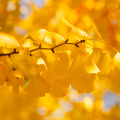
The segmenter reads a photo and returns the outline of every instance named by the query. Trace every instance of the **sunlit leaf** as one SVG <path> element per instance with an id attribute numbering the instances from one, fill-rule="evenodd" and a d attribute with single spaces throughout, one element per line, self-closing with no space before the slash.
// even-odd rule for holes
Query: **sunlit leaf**
<path id="1" fill-rule="evenodd" d="M 20 46 L 16 39 L 11 35 L 10 35 L 6 33 L 2 33 L 1 31 L 0 36 L 0 47 L 14 48 L 18 47 L 19 46 Z"/>
<path id="2" fill-rule="evenodd" d="M 83 39 L 83 36 L 88 37 L 87 33 L 86 33 L 82 30 L 72 25 L 64 19 L 63 19 L 60 21 L 64 24 L 69 27 L 70 30 L 71 28 L 70 32 L 71 30 L 71 34 L 69 35 L 73 36 L 77 36 L 78 37 L 78 41 Z M 76 39 L 71 40 L 74 41 Z"/>
<path id="3" fill-rule="evenodd" d="M 97 66 L 100 70 L 100 74 L 104 75 L 108 75 L 110 73 L 111 67 L 110 66 L 111 58 L 109 54 L 105 52 L 101 52 L 100 49 L 95 48 L 93 51 L 93 52 L 90 57 L 91 57 L 91 59 L 95 62 Z"/>
<path id="4" fill-rule="evenodd" d="M 97 63 L 96 65 L 97 65 L 100 70 L 100 74 L 104 74 L 108 75 L 110 73 L 111 67 L 110 68 L 111 57 L 106 53 L 100 53 L 100 58 Z"/>
<path id="5" fill-rule="evenodd" d="M 48 32 L 48 31 L 44 29 L 40 29 L 40 30 L 33 32 L 31 35 L 34 39 L 35 40 L 39 42 L 40 44 L 44 39 L 45 42 L 51 45 L 57 45 L 62 41 L 64 41 L 64 38 L 58 34 L 53 32 Z"/>
<path id="6" fill-rule="evenodd" d="M 88 57 L 82 54 L 79 54 L 74 60 L 69 72 L 67 76 L 68 78 L 78 80 L 82 78 L 88 74 L 95 73 L 96 73 L 100 72 L 98 68 L 92 60 Z"/>
<path id="7" fill-rule="evenodd" d="M 112 63 L 113 61 L 113 65 L 117 68 L 120 69 L 120 53 L 117 53 L 113 58 Z"/>

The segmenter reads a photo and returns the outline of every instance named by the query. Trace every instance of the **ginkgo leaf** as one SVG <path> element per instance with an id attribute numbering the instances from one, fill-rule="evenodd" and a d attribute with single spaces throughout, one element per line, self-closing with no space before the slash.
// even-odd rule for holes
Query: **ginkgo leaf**
<path id="1" fill-rule="evenodd" d="M 84 21 L 84 22 L 88 28 L 87 33 L 93 38 L 97 38 L 102 39 L 102 37 L 99 32 L 92 18 L 87 15 L 84 15 L 84 19 L 83 17 Z"/>
<path id="2" fill-rule="evenodd" d="M 20 45 L 24 48 L 30 48 L 34 45 L 33 44 L 31 39 L 27 39 Z"/>
<path id="3" fill-rule="evenodd" d="M 62 19 L 61 22 L 67 26 L 69 29 L 70 27 L 70 35 L 68 36 L 69 40 L 68 43 L 71 42 L 75 43 L 79 42 L 79 41 L 84 39 L 84 37 L 88 37 L 87 38 L 88 41 L 83 44 L 84 43 L 80 43 L 78 46 L 82 49 L 81 50 L 90 54 L 91 54 L 93 50 L 91 48 L 95 47 L 94 46 L 93 41 L 88 40 L 93 38 L 91 38 L 91 37 L 87 35 L 87 33 L 80 29 L 72 25 L 64 19 Z"/>
<path id="4" fill-rule="evenodd" d="M 70 56 L 70 58 L 72 58 L 76 57 L 79 53 L 79 48 L 74 45 L 65 44 L 65 45 L 60 46 L 56 48 L 55 47 L 55 52 L 58 53 L 65 51 L 69 51 L 68 52 Z M 80 46 L 80 48 L 81 48 L 81 47 Z"/>
<path id="5" fill-rule="evenodd" d="M 19 46 L 20 46 L 16 39 L 11 35 L 8 35 L 10 34 L 0 32 L 0 47 L 14 48 L 18 47 Z"/>
<path id="6" fill-rule="evenodd" d="M 9 79 L 7 83 L 7 85 L 11 85 L 14 86 L 18 84 L 16 84 L 17 80 L 17 78 L 18 77 L 14 76 L 14 72 L 11 68 L 11 71 L 9 73 Z"/>
<path id="7" fill-rule="evenodd" d="M 2 84 L 6 83 L 4 82 L 8 80 L 8 72 L 4 65 L 5 64 L 0 63 L 0 85 L 4 85 Z"/>
<path id="8" fill-rule="evenodd" d="M 110 72 L 111 68 L 110 66 L 111 58 L 107 53 L 102 53 L 101 51 L 100 56 L 100 57 L 97 63 L 96 64 L 100 70 L 100 74 L 103 74 L 104 75 L 105 73 L 107 76 Z"/>
<path id="9" fill-rule="evenodd" d="M 45 50 L 40 52 L 42 53 L 40 54 L 43 54 L 43 57 L 42 57 L 46 64 L 47 68 L 53 69 L 54 68 L 60 64 L 61 64 L 60 60 L 58 58 L 55 53 L 54 53 L 50 50 Z"/>
<path id="10" fill-rule="evenodd" d="M 8 56 L 1 56 L 0 59 L 0 63 L 4 63 L 3 64 L 7 69 L 11 69 L 12 67 L 12 63 Z"/>
<path id="11" fill-rule="evenodd" d="M 64 19 L 61 19 L 61 22 L 70 28 L 71 28 L 72 32 L 71 33 L 72 36 L 78 36 L 80 38 L 78 39 L 83 39 L 83 36 L 88 37 L 87 33 L 80 29 L 72 25 Z"/>
<path id="12" fill-rule="evenodd" d="M 91 22 L 93 30 L 93 31 L 95 34 L 96 38 L 102 39 L 102 37 L 99 32 L 93 20 L 92 19 L 91 17 Z"/>
<path id="13" fill-rule="evenodd" d="M 51 94 L 53 97 L 62 97 L 66 95 L 68 92 L 69 94 L 69 83 L 68 82 L 65 78 L 61 78 L 57 80 L 54 82 L 54 85 L 52 89 Z"/>
<path id="14" fill-rule="evenodd" d="M 95 64 L 90 58 L 86 56 L 81 53 L 81 54 L 78 55 L 74 60 L 71 67 L 69 72 L 67 76 L 68 78 L 72 79 L 77 80 L 81 79 L 88 74 L 95 73 L 96 73 L 100 72 L 98 68 Z"/>
<path id="15" fill-rule="evenodd" d="M 25 80 L 22 72 L 21 69 L 18 69 L 14 71 L 14 76 L 18 77 L 17 78 L 18 84 L 21 85 L 22 88 L 24 85 Z"/>
<path id="16" fill-rule="evenodd" d="M 48 66 L 54 67 L 53 63 L 54 64 L 56 64 L 57 59 L 55 55 L 52 51 L 48 50 L 50 51 L 47 50 L 43 50 L 45 51 L 41 51 L 46 57 L 47 62 L 46 63 Z M 50 65 L 48 65 L 48 64 L 49 64 Z"/>
<path id="17" fill-rule="evenodd" d="M 13 49 L 11 48 L 2 48 L 2 53 L 4 53 L 4 54 L 13 52 Z"/>
<path id="18" fill-rule="evenodd" d="M 30 56 L 30 52 L 29 48 L 21 48 L 19 52 L 19 55 L 26 55 Z"/>
<path id="19" fill-rule="evenodd" d="M 98 78 L 97 74 L 88 74 L 83 77 L 78 80 L 80 81 L 77 81 L 73 79 L 70 80 L 71 86 L 80 93 L 89 93 L 96 89 L 97 88 Z"/>
<path id="20" fill-rule="evenodd" d="M 120 93 L 120 86 L 119 88 L 120 84 L 120 69 L 117 69 L 115 66 L 114 69 L 111 70 L 109 82 L 110 84 L 109 88 L 110 88 L 114 91 L 118 93 Z"/>
<path id="21" fill-rule="evenodd" d="M 10 58 L 15 65 L 17 65 L 17 67 L 19 67 L 22 71 L 24 75 L 26 78 L 27 79 L 28 79 L 36 75 L 37 73 L 36 72 L 36 68 L 31 57 L 32 56 L 22 55 L 14 54 L 10 56 Z"/>
<path id="22" fill-rule="evenodd" d="M 36 72 L 39 73 L 40 73 L 46 70 L 46 66 L 43 64 L 41 64 L 37 66 Z"/>
<path id="23" fill-rule="evenodd" d="M 63 65 L 59 66 L 54 67 L 56 68 L 50 69 L 50 68 L 47 70 L 42 72 L 41 76 L 47 81 L 50 85 L 54 83 L 53 82 L 65 75 L 67 73 L 67 69 L 64 67 L 61 66 Z"/>
<path id="24" fill-rule="evenodd" d="M 31 55 L 31 57 L 35 65 L 37 64 L 38 65 L 42 64 L 46 65 L 47 61 L 46 57 L 41 51 L 37 51 L 35 52 L 31 52 L 32 57 Z"/>
<path id="25" fill-rule="evenodd" d="M 115 85 L 117 80 L 118 82 L 120 78 L 120 70 L 116 68 L 114 68 L 115 69 L 112 69 L 110 74 L 111 78 L 113 78 L 114 81 L 113 81 Z"/>
<path id="26" fill-rule="evenodd" d="M 3 85 L 5 83 L 6 79 L 5 73 L 4 75 L 0 70 L 0 85 Z"/>
<path id="27" fill-rule="evenodd" d="M 119 52 L 113 57 L 112 62 L 115 67 L 120 70 L 120 53 Z"/>
<path id="28" fill-rule="evenodd" d="M 104 52 L 100 52 L 100 49 L 95 48 L 94 47 L 93 52 L 90 57 L 96 64 L 97 66 L 100 70 L 100 74 L 104 75 L 108 75 L 110 73 L 111 67 L 110 66 L 111 58 L 109 54 L 103 51 Z"/>
<path id="29" fill-rule="evenodd" d="M 100 58 L 100 53 L 98 48 L 94 48 L 92 54 L 91 53 L 90 57 L 95 63 L 96 64 Z"/>
<path id="30" fill-rule="evenodd" d="M 70 66 L 70 53 L 72 52 L 68 51 L 63 51 L 65 52 L 57 52 L 56 54 L 60 60 L 63 65 L 67 68 L 71 67 Z"/>
<path id="31" fill-rule="evenodd" d="M 13 93 L 17 93 L 18 95 L 19 91 L 19 85 L 17 85 L 13 86 L 13 90 L 12 88 L 13 92 Z"/>
<path id="32" fill-rule="evenodd" d="M 64 38 L 60 35 L 54 32 L 50 32 L 44 29 L 39 29 L 41 30 L 38 30 L 32 33 L 31 35 L 34 39 L 40 43 L 41 43 L 42 39 L 43 40 L 47 43 L 51 45 L 56 45 L 60 43 L 62 41 L 64 41 Z"/>
<path id="33" fill-rule="evenodd" d="M 24 85 L 25 80 L 21 70 L 19 69 L 18 69 L 14 71 L 11 69 L 11 71 L 9 73 L 9 78 L 7 82 L 7 86 L 8 85 L 14 86 L 13 87 L 12 91 L 13 89 L 13 93 L 17 93 L 18 95 L 19 91 L 19 84 L 22 88 Z"/>
<path id="34" fill-rule="evenodd" d="M 68 93 L 69 89 L 68 91 L 69 87 L 67 86 L 66 86 L 60 90 L 56 87 L 53 87 L 51 93 L 52 96 L 55 97 L 63 97 L 64 96 Z M 62 90 L 63 89 L 65 90 Z"/>
<path id="35" fill-rule="evenodd" d="M 45 96 L 45 93 L 49 93 L 50 91 L 50 87 L 48 83 L 39 75 L 36 75 L 28 85 L 26 86 L 25 91 L 31 95 L 34 96 L 38 97 L 42 97 Z"/>

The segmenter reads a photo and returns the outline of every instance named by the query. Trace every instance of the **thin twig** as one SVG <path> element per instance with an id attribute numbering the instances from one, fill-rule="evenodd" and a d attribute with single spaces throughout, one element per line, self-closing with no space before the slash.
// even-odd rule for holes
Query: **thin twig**
<path id="1" fill-rule="evenodd" d="M 50 51 L 54 52 L 54 49 L 58 47 L 66 44 L 75 45 L 79 44 L 80 43 L 84 43 L 86 41 L 84 40 L 80 40 L 79 42 L 75 43 L 69 43 L 65 42 L 51 48 L 43 48 L 39 47 L 35 49 L 31 50 L 30 49 L 30 53 L 38 50 L 52 50 Z M 0 56 L 9 56 L 10 58 L 10 55 L 15 54 L 19 54 L 19 52 L 14 51 L 10 53 L 8 53 L 2 54 L 4 53 L 0 54 Z"/>

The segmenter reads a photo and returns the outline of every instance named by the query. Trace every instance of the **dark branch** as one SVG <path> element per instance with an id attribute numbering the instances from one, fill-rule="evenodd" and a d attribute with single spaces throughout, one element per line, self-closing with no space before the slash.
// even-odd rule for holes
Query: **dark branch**
<path id="1" fill-rule="evenodd" d="M 51 50 L 54 54 L 54 49 L 58 47 L 66 44 L 75 45 L 76 47 L 80 47 L 77 45 L 80 43 L 84 43 L 85 41 L 86 40 L 82 40 L 76 43 L 68 43 L 69 39 L 68 38 L 65 42 L 51 48 L 41 48 L 41 43 L 40 46 L 38 48 L 31 50 L 30 51 L 30 56 L 32 51 L 33 52 L 39 50 Z M 0 56 L 9 56 L 10 58 L 10 55 L 14 54 L 18 54 L 20 53 L 15 51 L 17 50 L 15 48 L 14 51 L 10 53 L 8 53 L 2 54 L 4 53 L 0 54 Z"/>

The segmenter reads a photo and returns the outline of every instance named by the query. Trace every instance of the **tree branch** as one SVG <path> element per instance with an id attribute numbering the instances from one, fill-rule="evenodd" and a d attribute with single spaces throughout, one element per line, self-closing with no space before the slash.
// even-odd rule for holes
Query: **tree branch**
<path id="1" fill-rule="evenodd" d="M 51 50 L 54 54 L 54 49 L 58 47 L 66 44 L 75 45 L 76 47 L 80 47 L 77 45 L 80 43 L 84 43 L 86 41 L 84 40 L 80 40 L 79 42 L 75 43 L 68 43 L 69 39 L 68 38 L 65 42 L 51 48 L 41 48 L 41 43 L 40 46 L 38 48 L 31 50 L 30 49 L 30 53 L 35 51 L 38 50 Z M 0 56 L 9 56 L 10 58 L 10 55 L 14 54 L 18 54 L 20 52 L 16 52 L 16 49 L 14 49 L 14 51 L 10 53 L 2 54 L 4 53 L 0 54 Z"/>

